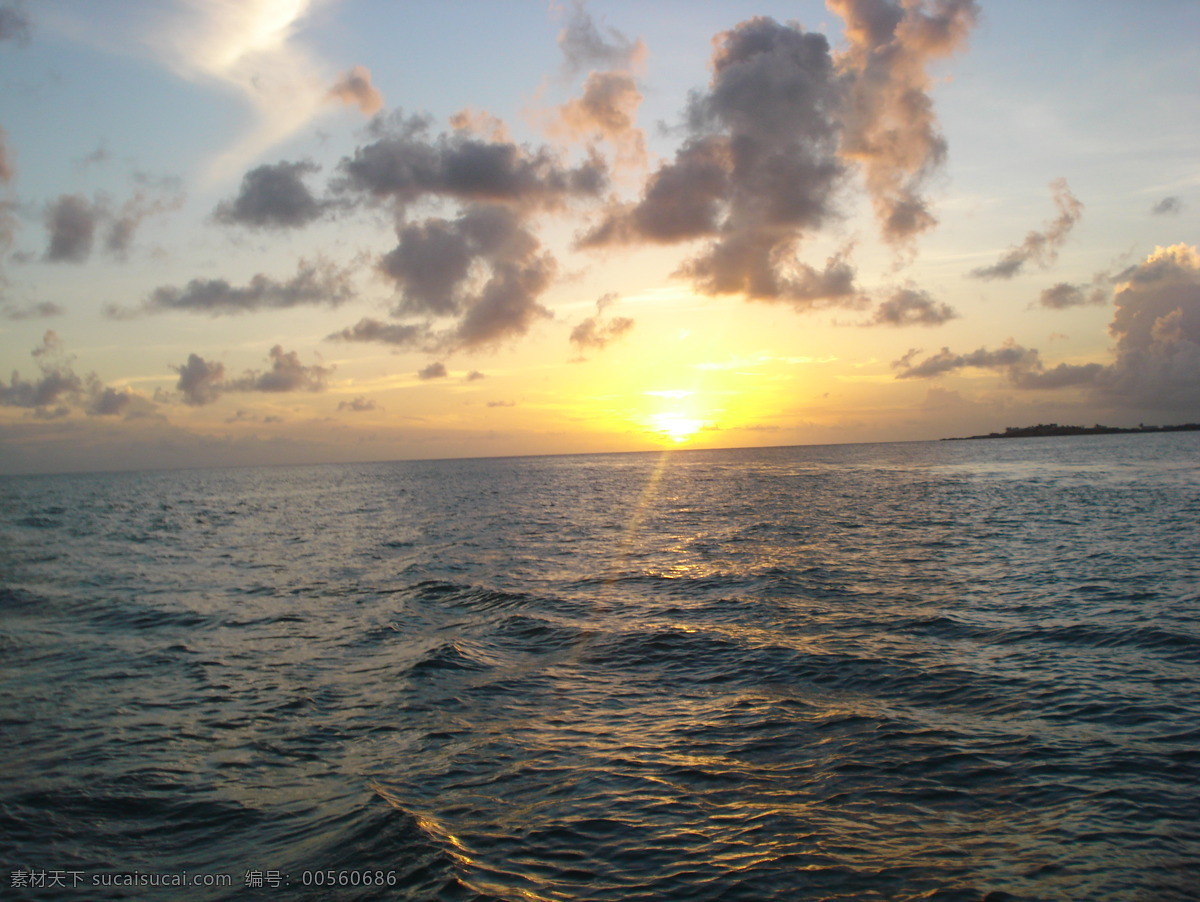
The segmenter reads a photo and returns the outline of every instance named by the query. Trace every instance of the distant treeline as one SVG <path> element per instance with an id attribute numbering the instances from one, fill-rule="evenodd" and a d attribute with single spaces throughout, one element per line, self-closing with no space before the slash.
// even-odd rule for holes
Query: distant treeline
<path id="1" fill-rule="evenodd" d="M 1053 423 L 1021 427 L 1007 427 L 1003 433 L 995 432 L 987 434 L 952 438 L 943 440 L 960 440 L 1078 435 L 1167 432 L 1200 430 L 1200 423 L 1192 423 L 1163 426 L 1148 426 L 1140 423 L 1138 427 L 1123 428 L 1099 425 L 1088 427 L 1084 426 L 1062 425 Z"/>

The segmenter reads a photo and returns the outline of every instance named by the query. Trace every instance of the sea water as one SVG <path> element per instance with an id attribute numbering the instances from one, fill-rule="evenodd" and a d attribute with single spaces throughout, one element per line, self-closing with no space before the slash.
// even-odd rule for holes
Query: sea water
<path id="1" fill-rule="evenodd" d="M 1200 433 L 1181 433 L 3 478 L 0 482 L 0 897 L 46 899 L 461 899 L 546 900 L 1197 899 L 1200 871 Z"/>

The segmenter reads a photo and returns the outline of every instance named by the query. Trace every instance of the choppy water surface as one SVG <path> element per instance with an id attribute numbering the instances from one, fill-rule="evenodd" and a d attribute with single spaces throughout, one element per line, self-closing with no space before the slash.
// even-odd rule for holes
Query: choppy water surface
<path id="1" fill-rule="evenodd" d="M 1200 880 L 1200 433 L 23 478 L 0 480 L 0 722 L 7 759 L 0 766 L 0 895 L 35 898 L 339 898 L 630 900 L 1004 899 L 1195 899 Z M 12 887 L 14 870 L 84 873 L 227 873 L 235 883 L 225 890 Z M 330 889 L 300 885 L 305 869 L 388 872 L 395 886 Z M 290 887 L 246 888 L 245 872 L 276 872 Z"/>

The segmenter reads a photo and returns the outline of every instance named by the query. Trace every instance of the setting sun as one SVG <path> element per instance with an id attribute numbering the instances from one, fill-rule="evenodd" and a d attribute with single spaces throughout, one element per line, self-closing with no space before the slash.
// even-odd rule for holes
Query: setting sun
<path id="1" fill-rule="evenodd" d="M 667 412 L 653 415 L 651 419 L 653 431 L 665 436 L 675 443 L 683 443 L 689 440 L 705 425 L 702 420 L 696 419 L 677 412 Z"/>

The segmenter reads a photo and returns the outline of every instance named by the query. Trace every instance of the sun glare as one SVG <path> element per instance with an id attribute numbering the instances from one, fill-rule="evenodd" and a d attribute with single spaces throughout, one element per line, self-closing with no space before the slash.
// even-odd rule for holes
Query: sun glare
<path id="1" fill-rule="evenodd" d="M 654 431 L 658 432 L 677 444 L 684 443 L 693 437 L 704 425 L 703 421 L 689 417 L 677 412 L 664 412 L 652 416 L 651 421 Z"/>

